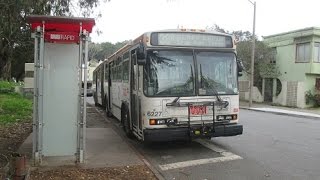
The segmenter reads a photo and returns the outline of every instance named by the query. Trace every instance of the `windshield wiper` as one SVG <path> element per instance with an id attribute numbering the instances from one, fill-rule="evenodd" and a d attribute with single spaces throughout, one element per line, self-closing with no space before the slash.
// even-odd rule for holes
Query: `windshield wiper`
<path id="1" fill-rule="evenodd" d="M 167 103 L 166 106 L 180 106 L 180 103 L 178 103 L 179 98 L 180 99 L 179 95 L 178 97 L 174 99 L 171 103 Z"/>
<path id="2" fill-rule="evenodd" d="M 225 108 L 228 107 L 229 103 L 228 101 L 223 101 L 220 96 L 218 92 L 214 86 L 214 85 L 209 86 L 211 87 L 212 91 L 213 91 L 216 98 L 217 98 L 218 104 L 218 105 L 222 105 L 224 109 Z M 202 67 L 200 63 L 200 86 L 202 89 L 203 85 L 203 80 L 204 78 L 202 74 Z"/>

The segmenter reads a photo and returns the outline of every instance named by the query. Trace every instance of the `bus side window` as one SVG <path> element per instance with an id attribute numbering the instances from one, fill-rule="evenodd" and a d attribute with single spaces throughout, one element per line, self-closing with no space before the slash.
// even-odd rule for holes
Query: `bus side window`
<path id="1" fill-rule="evenodd" d="M 107 64 L 105 64 L 105 81 L 107 81 L 109 77 L 108 71 L 108 67 L 109 68 Z"/>
<path id="2" fill-rule="evenodd" d="M 122 72 L 123 74 L 122 69 L 122 64 L 121 62 L 118 66 L 118 74 L 117 72 L 118 76 L 118 80 L 121 81 L 122 81 Z"/>
<path id="3" fill-rule="evenodd" d="M 124 53 L 123 58 L 122 71 L 123 69 L 122 79 L 124 82 L 128 82 L 129 78 L 129 52 L 125 52 L 127 53 Z"/>
<path id="4" fill-rule="evenodd" d="M 134 68 L 136 64 L 137 59 L 136 58 L 136 54 L 134 49 L 132 52 L 131 50 L 131 87 L 133 90 L 137 90 L 135 79 L 136 77 L 135 78 L 136 72 L 135 74 L 136 69 Z"/>
<path id="5" fill-rule="evenodd" d="M 129 78 L 129 61 L 125 61 L 124 63 L 123 61 L 123 78 L 122 78 L 124 82 L 128 82 Z"/>
<path id="6" fill-rule="evenodd" d="M 115 65 L 113 62 L 111 65 L 111 78 L 113 82 L 115 79 Z"/>

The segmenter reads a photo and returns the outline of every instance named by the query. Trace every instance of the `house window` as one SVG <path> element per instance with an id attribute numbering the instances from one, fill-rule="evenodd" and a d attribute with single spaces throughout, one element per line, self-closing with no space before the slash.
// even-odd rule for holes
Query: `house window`
<path id="1" fill-rule="evenodd" d="M 270 61 L 271 64 L 275 64 L 276 62 L 277 48 L 275 47 L 274 46 L 271 50 L 272 55 Z"/>
<path id="2" fill-rule="evenodd" d="M 314 62 L 316 62 L 320 63 L 320 43 L 319 42 L 315 42 L 317 43 L 314 43 Z"/>
<path id="3" fill-rule="evenodd" d="M 310 61 L 310 43 L 305 43 L 301 44 L 297 44 L 296 49 L 296 62 L 301 62 L 305 63 Z"/>

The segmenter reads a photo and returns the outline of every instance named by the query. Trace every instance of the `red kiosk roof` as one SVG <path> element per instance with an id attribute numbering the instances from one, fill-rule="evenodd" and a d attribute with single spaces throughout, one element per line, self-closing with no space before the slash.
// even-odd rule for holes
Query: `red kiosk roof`
<path id="1" fill-rule="evenodd" d="M 31 27 L 32 31 L 36 31 L 35 30 L 38 26 L 42 27 L 44 24 L 44 37 L 46 42 L 50 42 L 55 43 L 59 42 L 62 43 L 78 43 L 80 38 L 79 39 L 80 29 L 80 24 L 81 22 L 82 30 L 85 30 L 90 33 L 92 32 L 92 29 L 95 24 L 95 20 L 92 18 L 82 18 L 74 17 L 52 16 L 31 15 L 29 15 L 31 16 L 27 16 L 27 20 L 31 25 Z"/>
<path id="2" fill-rule="evenodd" d="M 80 28 L 80 23 L 82 23 L 82 29 L 84 29 L 90 33 L 92 32 L 92 29 L 95 24 L 95 20 L 92 18 L 84 18 L 74 17 L 54 16 L 33 15 L 31 15 L 27 17 L 27 22 L 29 22 L 33 31 L 39 26 L 41 27 L 43 22 L 45 23 L 45 31 L 66 32 L 78 32 L 79 34 Z"/>

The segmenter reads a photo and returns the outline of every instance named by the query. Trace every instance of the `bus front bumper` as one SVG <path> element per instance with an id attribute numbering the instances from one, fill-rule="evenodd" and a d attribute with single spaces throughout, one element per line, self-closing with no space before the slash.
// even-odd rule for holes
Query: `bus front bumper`
<path id="1" fill-rule="evenodd" d="M 154 142 L 159 141 L 169 141 L 188 140 L 190 137 L 190 131 L 188 127 L 180 127 L 178 128 L 171 128 L 151 129 L 145 129 L 144 132 L 144 141 Z M 243 132 L 243 126 L 239 124 L 228 124 L 224 125 L 221 125 L 215 126 L 214 131 L 213 130 L 208 137 L 213 137 L 232 136 L 241 135 Z M 192 135 L 192 137 L 202 137 L 204 136 L 200 136 Z"/>

